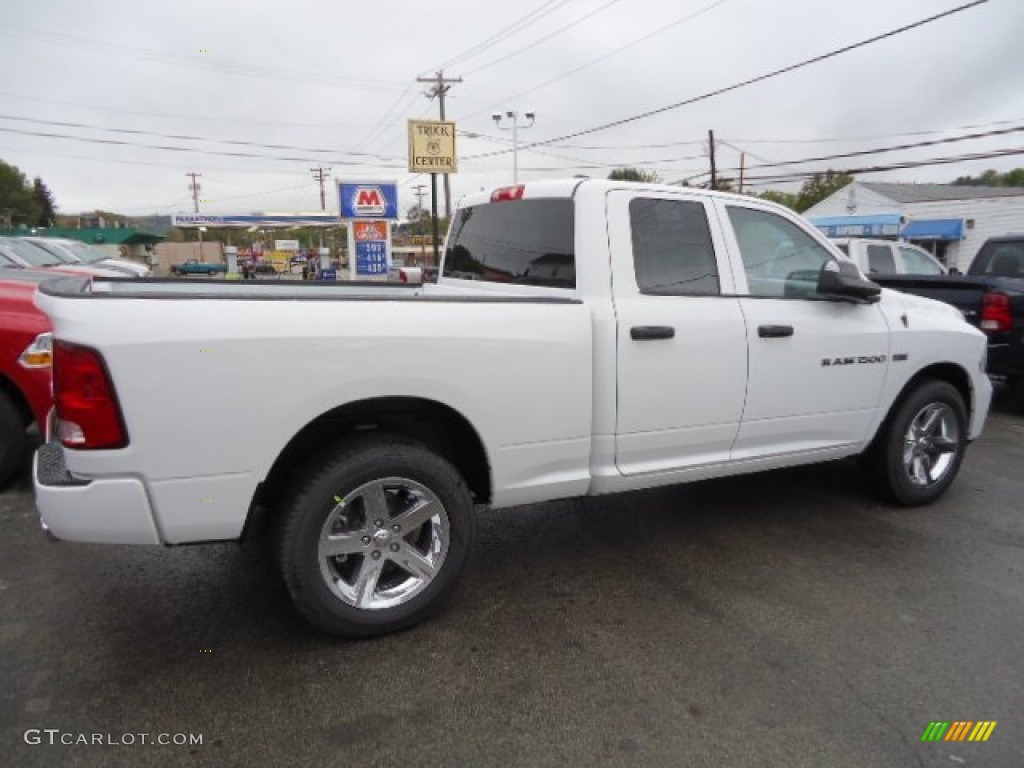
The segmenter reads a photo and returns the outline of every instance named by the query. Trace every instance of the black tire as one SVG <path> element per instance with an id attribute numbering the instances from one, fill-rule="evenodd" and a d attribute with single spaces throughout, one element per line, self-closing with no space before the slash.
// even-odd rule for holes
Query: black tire
<path id="1" fill-rule="evenodd" d="M 1018 409 L 1024 414 L 1024 377 L 1016 378 L 1010 380 L 1009 384 Z"/>
<path id="2" fill-rule="evenodd" d="M 312 460 L 320 465 L 300 478 L 287 498 L 279 538 L 279 555 L 283 578 L 294 603 L 302 615 L 320 629 L 342 638 L 357 639 L 390 633 L 418 623 L 433 614 L 452 591 L 471 547 L 473 528 L 473 502 L 464 480 L 449 462 L 421 444 L 399 436 L 382 434 L 362 437 L 343 442 Z M 359 605 L 360 576 L 379 568 L 365 599 L 386 602 L 388 594 L 409 593 L 393 605 Z M 400 534 L 391 532 L 401 514 L 428 508 L 438 514 Z M 424 563 L 431 557 L 436 568 L 429 576 L 419 576 L 399 563 L 414 547 Z M 328 532 L 346 540 L 349 554 L 321 557 L 321 547 Z M 371 498 L 378 487 L 389 519 L 377 527 L 380 511 L 370 513 Z"/>
<path id="3" fill-rule="evenodd" d="M 21 465 L 26 448 L 26 426 L 17 407 L 6 394 L 0 393 L 0 488 L 10 481 Z"/>
<path id="4" fill-rule="evenodd" d="M 947 381 L 926 380 L 919 383 L 896 403 L 860 462 L 863 475 L 871 487 L 884 498 L 904 506 L 918 506 L 933 502 L 943 494 L 956 477 L 964 457 L 967 445 L 968 420 L 966 407 L 961 393 Z M 916 442 L 908 442 L 911 425 L 927 419 L 926 409 L 943 414 L 937 433 L 929 436 L 922 433 Z M 923 477 L 908 465 L 908 455 L 915 457 L 927 468 L 933 460 L 936 464 L 927 470 Z M 931 469 L 937 469 L 936 476 L 932 478 Z M 912 466 L 915 459 L 909 459 Z"/>

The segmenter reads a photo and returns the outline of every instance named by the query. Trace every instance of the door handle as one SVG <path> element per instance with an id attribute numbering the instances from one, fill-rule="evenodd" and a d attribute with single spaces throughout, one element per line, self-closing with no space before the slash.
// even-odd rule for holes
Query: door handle
<path id="1" fill-rule="evenodd" d="M 762 325 L 758 327 L 758 335 L 762 338 L 782 338 L 794 336 L 794 327 L 787 325 Z"/>
<path id="2" fill-rule="evenodd" d="M 670 326 L 635 326 L 630 329 L 630 335 L 633 340 L 649 340 L 670 339 L 674 337 L 675 333 L 675 329 Z"/>

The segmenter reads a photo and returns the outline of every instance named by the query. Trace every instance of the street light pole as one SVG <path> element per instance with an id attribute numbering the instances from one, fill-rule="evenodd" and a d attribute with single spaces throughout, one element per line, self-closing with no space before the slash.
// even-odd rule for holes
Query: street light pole
<path id="1" fill-rule="evenodd" d="M 492 114 L 492 118 L 499 129 L 512 131 L 513 149 L 513 184 L 518 183 L 518 132 L 520 128 L 525 129 L 530 127 L 534 124 L 536 113 L 532 110 L 525 112 L 523 116 L 528 122 L 524 124 L 520 124 L 518 112 L 511 110 L 507 110 L 504 116 L 500 113 L 496 113 Z M 511 125 L 506 127 L 502 125 L 502 121 L 505 116 L 511 121 Z"/>

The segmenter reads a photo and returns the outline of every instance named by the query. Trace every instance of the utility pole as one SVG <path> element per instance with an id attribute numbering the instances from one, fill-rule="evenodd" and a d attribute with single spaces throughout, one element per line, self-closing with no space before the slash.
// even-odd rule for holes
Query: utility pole
<path id="1" fill-rule="evenodd" d="M 715 143 L 713 130 L 708 131 L 709 139 L 710 173 L 710 188 L 713 190 L 717 190 L 717 175 L 716 170 Z"/>
<path id="2" fill-rule="evenodd" d="M 332 169 L 328 168 L 319 167 L 310 169 L 313 179 L 319 183 L 320 191 L 321 210 L 326 210 L 325 197 L 325 180 Z"/>
<path id="3" fill-rule="evenodd" d="M 192 178 L 189 187 L 193 197 L 194 207 L 194 212 L 199 214 L 199 192 L 201 187 L 196 179 L 201 177 L 201 174 L 194 172 L 189 172 L 184 175 Z M 198 261 L 201 263 L 204 262 L 202 233 L 203 229 L 201 226 L 197 226 L 197 231 L 199 247 Z"/>
<path id="4" fill-rule="evenodd" d="M 744 185 L 745 165 L 745 152 L 741 152 L 739 174 L 738 191 L 741 195 L 743 192 Z"/>
<path id="5" fill-rule="evenodd" d="M 431 99 L 437 98 L 439 103 L 439 113 L 441 122 L 446 120 L 445 107 L 445 96 L 450 89 L 452 84 L 462 83 L 462 78 L 445 78 L 441 69 L 432 77 L 419 77 L 416 82 L 433 84 L 433 87 L 425 94 Z M 451 197 L 449 175 L 444 173 L 443 178 L 445 201 L 445 217 L 450 219 Z"/>
<path id="6" fill-rule="evenodd" d="M 184 174 L 192 179 L 189 188 L 193 196 L 194 208 L 195 213 L 199 213 L 199 200 L 198 196 L 201 188 L 200 184 L 195 180 L 201 177 L 201 174 L 194 172 L 189 172 Z"/>

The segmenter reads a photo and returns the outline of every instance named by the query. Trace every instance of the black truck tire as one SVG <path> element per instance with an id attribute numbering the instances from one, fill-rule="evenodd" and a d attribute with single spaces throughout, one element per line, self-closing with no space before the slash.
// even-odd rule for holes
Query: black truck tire
<path id="1" fill-rule="evenodd" d="M 26 426 L 17 407 L 6 394 L 0 391 L 0 487 L 6 485 L 17 471 L 21 464 L 26 446 Z"/>
<path id="2" fill-rule="evenodd" d="M 467 557 L 473 534 L 473 503 L 464 479 L 446 459 L 419 443 L 400 436 L 377 434 L 347 440 L 313 458 L 314 468 L 298 479 L 287 499 L 278 541 L 281 571 L 294 605 L 315 626 L 338 637 L 356 639 L 385 634 L 408 627 L 429 617 L 451 593 Z"/>
<path id="3" fill-rule="evenodd" d="M 862 473 L 870 486 L 883 497 L 904 506 L 917 506 L 927 504 L 939 498 L 953 481 L 960 468 L 967 446 L 968 419 L 963 397 L 957 389 L 946 381 L 931 379 L 920 382 L 894 405 L 871 445 L 861 458 Z"/>

